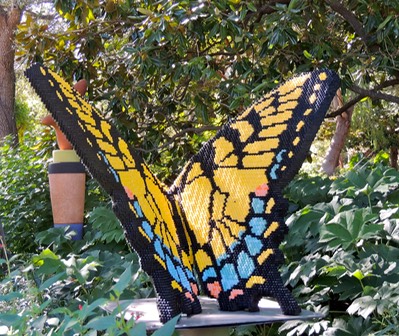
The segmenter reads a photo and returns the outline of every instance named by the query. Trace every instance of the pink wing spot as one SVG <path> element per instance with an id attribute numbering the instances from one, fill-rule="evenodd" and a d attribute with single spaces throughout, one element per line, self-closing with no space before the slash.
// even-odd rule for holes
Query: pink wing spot
<path id="1" fill-rule="evenodd" d="M 261 185 L 256 188 L 255 192 L 256 196 L 263 197 L 267 195 L 269 190 L 269 186 L 265 183 Z"/>
<path id="2" fill-rule="evenodd" d="M 221 286 L 220 286 L 219 282 L 215 281 L 215 282 L 206 284 L 211 296 L 215 298 L 218 298 L 219 295 L 222 290 Z"/>
<path id="3" fill-rule="evenodd" d="M 187 292 L 186 291 L 185 295 L 187 298 L 191 300 L 191 302 L 194 302 L 194 299 L 191 293 Z"/>
<path id="4" fill-rule="evenodd" d="M 134 199 L 134 196 L 130 189 L 128 187 L 124 187 L 126 193 L 129 199 L 132 200 Z"/>
<path id="5" fill-rule="evenodd" d="M 243 290 L 239 289 L 233 289 L 231 292 L 230 297 L 229 295 L 229 300 L 231 300 L 235 299 L 238 295 L 242 295 L 244 294 Z"/>
<path id="6" fill-rule="evenodd" d="M 190 283 L 191 287 L 192 290 L 195 295 L 198 295 L 198 286 L 194 283 Z"/>

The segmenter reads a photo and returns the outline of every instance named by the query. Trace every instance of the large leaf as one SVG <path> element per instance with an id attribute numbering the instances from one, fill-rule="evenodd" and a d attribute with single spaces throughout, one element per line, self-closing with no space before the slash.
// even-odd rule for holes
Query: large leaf
<path id="1" fill-rule="evenodd" d="M 335 248 L 341 246 L 345 250 L 355 245 L 362 239 L 368 239 L 372 237 L 382 230 L 382 224 L 375 224 L 378 219 L 377 215 L 372 213 L 367 209 L 361 208 L 363 209 L 354 209 L 345 211 L 338 214 L 321 228 L 320 237 L 320 242 L 327 242 L 330 248 Z"/>
<path id="2" fill-rule="evenodd" d="M 370 296 L 365 296 L 357 299 L 353 301 L 353 303 L 348 307 L 347 312 L 352 315 L 356 313 L 360 315 L 364 318 L 367 319 L 367 318 L 377 307 L 377 301 L 373 298 Z"/>

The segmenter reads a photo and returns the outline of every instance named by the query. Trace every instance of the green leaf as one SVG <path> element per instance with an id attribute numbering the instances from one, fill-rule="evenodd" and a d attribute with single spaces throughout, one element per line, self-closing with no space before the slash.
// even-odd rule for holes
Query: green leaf
<path id="1" fill-rule="evenodd" d="M 19 320 L 23 318 L 17 314 L 0 314 L 0 325 L 8 326 L 12 326 Z"/>
<path id="2" fill-rule="evenodd" d="M 131 329 L 126 333 L 130 336 L 146 336 L 147 334 L 146 328 L 146 324 L 144 322 L 140 322 L 135 324 L 132 329 Z"/>
<path id="3" fill-rule="evenodd" d="M 40 256 L 34 257 L 33 256 L 33 260 L 35 260 L 36 257 L 39 261 L 41 259 L 50 259 L 59 260 L 59 258 L 54 252 L 47 248 L 48 249 L 43 250 L 39 255 Z"/>
<path id="4" fill-rule="evenodd" d="M 8 302 L 14 300 L 14 299 L 23 297 L 22 293 L 16 292 L 11 292 L 9 293 L 4 295 L 0 295 L 0 301 L 4 301 Z"/>
<path id="5" fill-rule="evenodd" d="M 321 237 L 320 242 L 329 242 L 330 247 L 335 247 L 341 245 L 348 247 L 352 242 L 352 237 L 350 233 L 347 228 L 340 224 L 334 223 L 329 223 L 331 224 L 326 225 L 324 230 L 322 230 L 320 237 Z"/>
<path id="6" fill-rule="evenodd" d="M 140 7 L 136 9 L 138 10 L 137 11 L 142 14 L 149 16 L 153 16 L 154 15 L 153 12 L 145 8 Z"/>
<path id="7" fill-rule="evenodd" d="M 313 58 L 313 56 L 306 50 L 304 50 L 303 53 L 306 58 L 310 60 L 314 59 Z"/>
<path id="8" fill-rule="evenodd" d="M 338 266 L 331 267 L 327 267 L 327 266 L 324 268 L 326 272 L 329 276 L 333 276 L 338 278 L 342 276 L 342 275 L 346 273 L 346 271 L 347 271 L 345 267 L 341 265 L 336 265 Z"/>
<path id="9" fill-rule="evenodd" d="M 357 271 L 356 269 L 356 271 L 352 273 L 352 277 L 353 276 L 359 280 L 362 280 L 365 276 L 362 272 L 362 271 L 358 269 Z"/>
<path id="10" fill-rule="evenodd" d="M 180 314 L 170 320 L 159 329 L 153 333 L 153 336 L 172 336 L 174 332 L 176 324 L 180 318 Z"/>
<path id="11" fill-rule="evenodd" d="M 373 238 L 382 228 L 382 224 L 374 224 L 371 222 L 378 220 L 378 214 L 370 213 L 369 209 L 364 208 L 360 209 L 351 209 L 338 214 L 321 228 L 320 236 L 321 238 L 320 242 L 328 242 L 330 247 L 334 247 L 341 246 L 346 249 L 355 244 L 362 239 L 366 239 Z"/>
<path id="12" fill-rule="evenodd" d="M 367 319 L 370 314 L 376 309 L 377 305 L 377 301 L 370 296 L 365 296 L 357 299 L 353 301 L 351 305 L 348 307 L 347 312 L 352 315 L 357 313 L 357 314 L 361 315 L 364 319 Z"/>
<path id="13" fill-rule="evenodd" d="M 255 5 L 251 2 L 246 2 L 246 5 L 248 9 L 249 10 L 253 12 L 257 12 L 258 11 Z"/>
<path id="14" fill-rule="evenodd" d="M 79 317 L 82 321 L 83 320 L 88 316 L 89 316 L 92 311 L 101 306 L 106 304 L 109 300 L 108 300 L 104 298 L 102 298 L 95 300 L 95 301 L 88 305 L 85 303 L 79 313 Z"/>
<path id="15" fill-rule="evenodd" d="M 105 330 L 116 325 L 116 323 L 115 316 L 98 316 L 100 317 L 96 317 L 88 322 L 85 326 L 86 329 L 93 329 L 98 330 L 100 331 Z"/>
<path id="16" fill-rule="evenodd" d="M 66 277 L 66 272 L 61 272 L 51 277 L 45 281 L 40 285 L 39 290 L 42 291 L 50 287 L 55 283 L 61 279 L 65 277 Z"/>
<path id="17" fill-rule="evenodd" d="M 377 31 L 383 29 L 386 25 L 392 18 L 392 15 L 388 15 L 390 16 L 387 16 L 385 20 L 378 26 Z"/>
<path id="18" fill-rule="evenodd" d="M 126 269 L 122 274 L 115 285 L 111 288 L 117 295 L 120 295 L 123 291 L 129 284 L 132 280 L 132 269 L 130 263 L 129 265 Z"/>

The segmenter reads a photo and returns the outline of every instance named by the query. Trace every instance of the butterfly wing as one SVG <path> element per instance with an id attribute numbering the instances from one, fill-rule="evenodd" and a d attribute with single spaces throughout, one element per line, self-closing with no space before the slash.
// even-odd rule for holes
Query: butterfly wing
<path id="1" fill-rule="evenodd" d="M 189 233 L 192 238 L 195 261 L 199 271 L 202 284 L 208 295 L 218 298 L 221 309 L 226 310 L 248 309 L 256 311 L 259 299 L 263 296 L 274 296 L 286 314 L 296 314 L 301 311 L 289 292 L 283 285 L 277 268 L 284 258 L 278 248 L 287 230 L 284 220 L 287 209 L 287 202 L 283 197 L 282 190 L 296 174 L 305 158 L 339 84 L 337 74 L 327 70 L 303 74 L 291 79 L 248 108 L 242 115 L 227 124 L 191 159 L 170 190 L 180 202 L 187 219 Z"/>
<path id="2" fill-rule="evenodd" d="M 140 156 L 122 139 L 117 129 L 89 104 L 57 74 L 37 63 L 27 70 L 26 75 L 48 109 L 92 175 L 112 198 L 114 210 L 122 224 L 128 241 L 140 256 L 142 267 L 153 279 L 158 295 L 158 303 L 162 321 L 164 322 L 181 312 L 189 314 L 201 312 L 201 308 L 196 296 L 197 286 L 192 270 L 193 258 L 181 221 L 181 215 L 175 200 L 169 197 L 158 180 L 151 172 Z"/>

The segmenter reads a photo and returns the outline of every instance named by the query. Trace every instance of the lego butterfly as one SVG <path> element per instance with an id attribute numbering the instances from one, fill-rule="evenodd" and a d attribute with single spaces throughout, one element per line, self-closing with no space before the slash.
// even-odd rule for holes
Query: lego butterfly
<path id="1" fill-rule="evenodd" d="M 301 310 L 290 292 L 284 285 L 278 271 L 284 257 L 278 247 L 288 229 L 284 222 L 288 203 L 283 197 L 283 189 L 296 174 L 305 158 L 340 82 L 338 76 L 330 70 L 318 70 L 293 77 L 250 106 L 243 114 L 227 123 L 187 164 L 171 187 L 166 189 L 136 152 L 119 134 L 115 127 L 88 103 L 57 74 L 37 63 L 25 72 L 31 83 L 91 174 L 112 198 L 114 210 L 124 229 L 127 240 L 140 257 L 142 268 L 152 277 L 157 294 L 157 303 L 161 321 L 165 322 L 180 313 L 191 315 L 202 312 L 198 297 L 201 288 L 203 293 L 218 300 L 220 309 L 230 311 L 239 310 L 258 311 L 258 301 L 264 296 L 275 297 L 284 314 L 297 315 Z"/>

